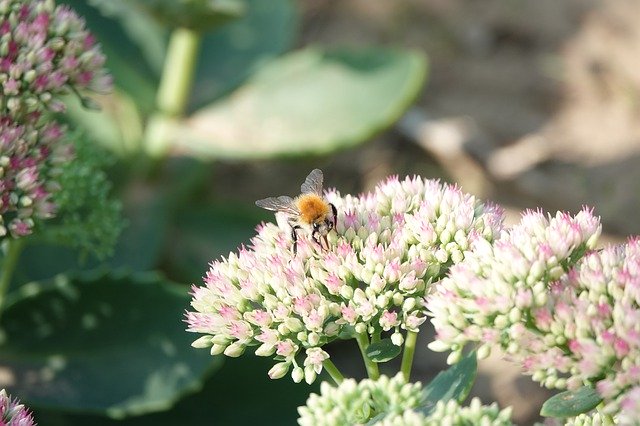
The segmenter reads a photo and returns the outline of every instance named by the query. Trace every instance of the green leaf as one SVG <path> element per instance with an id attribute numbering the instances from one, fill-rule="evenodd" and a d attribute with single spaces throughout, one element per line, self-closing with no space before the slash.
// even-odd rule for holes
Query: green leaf
<path id="1" fill-rule="evenodd" d="M 166 240 L 168 227 L 171 220 L 167 197 L 153 187 L 144 187 L 144 185 L 133 185 L 127 196 L 128 200 L 125 204 L 124 215 L 128 221 L 116 245 L 113 257 L 107 261 L 112 268 L 124 268 L 136 271 L 145 271 L 153 269 L 157 266 L 160 257 Z"/>
<path id="2" fill-rule="evenodd" d="M 466 355 L 457 363 L 452 366 L 448 369 L 439 373 L 423 390 L 424 402 L 418 410 L 428 416 L 435 407 L 438 401 L 447 401 L 453 399 L 460 403 L 464 401 L 468 395 L 474 383 L 477 372 L 477 360 L 475 350 Z"/>
<path id="3" fill-rule="evenodd" d="M 374 362 L 378 363 L 382 363 L 387 362 L 393 359 L 399 355 L 401 351 L 401 347 L 393 344 L 391 340 L 387 338 L 371 344 L 367 347 L 366 354 L 369 359 Z"/>
<path id="4" fill-rule="evenodd" d="M 547 400 L 543 405 L 540 412 L 541 416 L 562 418 L 571 417 L 590 411 L 603 401 L 595 389 L 585 386 L 573 391 L 566 391 L 555 395 Z"/>
<path id="5" fill-rule="evenodd" d="M 172 235 L 172 242 L 168 257 L 173 277 L 179 277 L 180 281 L 195 283 L 200 283 L 211 261 L 222 256 L 226 256 L 232 251 L 236 251 L 241 243 L 246 243 L 255 233 L 255 228 L 258 223 L 256 216 L 238 206 L 228 205 L 201 205 L 192 207 L 177 214 Z"/>
<path id="6" fill-rule="evenodd" d="M 179 1 L 173 0 L 134 0 L 132 2 L 149 11 L 151 15 L 164 25 L 171 28 L 177 28 L 181 27 L 188 28 L 198 31 L 207 31 L 240 17 L 244 13 L 246 6 L 244 0 L 183 0 Z"/>
<path id="7" fill-rule="evenodd" d="M 393 124 L 401 115 L 417 95 L 425 78 L 426 62 L 422 55 L 414 52 L 376 48 L 356 50 L 326 50 L 319 48 L 309 48 L 272 61 L 250 78 L 248 82 L 230 96 L 200 111 L 177 130 L 175 151 L 206 158 L 262 158 L 281 155 L 323 154 L 360 143 Z"/>
<path id="8" fill-rule="evenodd" d="M 155 274 L 129 276 L 97 275 L 92 277 L 72 278 L 61 276 L 49 282 L 28 284 L 20 289 L 20 296 L 3 313 L 3 342 L 0 346 L 0 365 L 5 374 L 0 377 L 0 387 L 5 387 L 14 395 L 19 395 L 24 403 L 34 407 L 49 407 L 67 411 L 100 413 L 116 418 L 167 409 L 184 394 L 200 389 L 205 372 L 220 364 L 219 358 L 212 358 L 207 351 L 196 350 L 189 346 L 194 336 L 186 332 L 183 317 L 189 298 L 186 288 L 166 281 Z"/>
<path id="9" fill-rule="evenodd" d="M 147 271 L 155 268 L 159 261 L 166 238 L 170 216 L 167 207 L 168 202 L 166 196 L 153 190 L 153 188 L 143 188 L 135 184 L 127 196 L 129 202 L 125 203 L 124 214 L 125 226 L 116 243 L 113 256 L 102 263 L 91 257 L 83 257 L 81 251 L 60 245 L 61 242 L 41 241 L 35 238 L 27 244 L 20 258 L 11 287 L 16 287 L 25 282 L 45 280 L 64 273 L 92 270 L 100 266 L 106 266 L 112 269 L 122 269 L 132 271 Z"/>
<path id="10" fill-rule="evenodd" d="M 99 11 L 102 16 L 118 22 L 122 29 L 123 33 L 127 36 L 134 48 L 138 48 L 142 54 L 151 70 L 159 76 L 162 70 L 169 31 L 160 25 L 150 16 L 133 2 L 129 0 L 84 0 Z"/>
<path id="11" fill-rule="evenodd" d="M 83 414 L 57 413 L 52 410 L 34 409 L 35 419 L 45 426 L 89 425 L 94 426 L 148 426 L 181 425 L 190 426 L 213 425 L 251 426 L 260 425 L 294 425 L 298 416 L 296 407 L 304 405 L 310 392 L 319 393 L 320 379 L 310 386 L 303 382 L 296 385 L 291 379 L 270 380 L 266 372 L 273 364 L 273 360 L 248 355 L 238 358 L 225 358 L 225 365 L 209 377 L 201 391 L 183 398 L 171 410 L 118 420 Z"/>
<path id="12" fill-rule="evenodd" d="M 67 107 L 65 118 L 73 127 L 81 129 L 86 138 L 100 145 L 120 157 L 127 157 L 136 154 L 139 150 L 143 132 L 143 119 L 141 114 L 132 98 L 121 92 L 117 92 L 107 96 L 94 97 L 100 106 L 100 111 L 89 110 L 83 106 L 77 96 L 67 96 L 64 101 Z"/>
<path id="13" fill-rule="evenodd" d="M 191 94 L 190 105 L 191 110 L 201 107 L 226 94 L 243 82 L 265 62 L 276 57 L 291 47 L 295 37 L 297 20 L 296 10 L 291 0 L 245 0 L 246 10 L 243 17 L 230 23 L 203 37 L 198 62 L 194 84 Z"/>
<path id="14" fill-rule="evenodd" d="M 350 324 L 344 324 L 340 329 L 340 331 L 338 335 L 338 338 L 342 340 L 349 340 L 355 338 L 358 333 L 355 330 L 354 326 L 348 325 Z"/>

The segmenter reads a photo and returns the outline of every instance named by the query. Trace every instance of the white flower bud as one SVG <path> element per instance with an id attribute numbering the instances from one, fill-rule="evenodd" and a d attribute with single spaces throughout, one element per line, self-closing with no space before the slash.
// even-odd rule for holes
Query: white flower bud
<path id="1" fill-rule="evenodd" d="M 209 347 L 213 344 L 212 341 L 212 337 L 208 335 L 206 335 L 199 338 L 192 342 L 191 346 L 195 348 L 205 348 Z"/>
<path id="2" fill-rule="evenodd" d="M 244 352 L 245 348 L 246 347 L 238 342 L 235 342 L 225 348 L 224 353 L 225 355 L 231 357 L 237 357 L 241 356 Z"/>
<path id="3" fill-rule="evenodd" d="M 282 362 L 275 364 L 268 372 L 268 376 L 272 379 L 278 379 L 284 377 L 287 373 L 289 369 L 291 363 L 287 362 Z"/>
<path id="4" fill-rule="evenodd" d="M 299 383 L 303 380 L 304 376 L 305 376 L 304 371 L 301 367 L 296 366 L 293 370 L 291 375 L 292 379 L 295 383 Z"/>
<path id="5" fill-rule="evenodd" d="M 391 336 L 391 340 L 393 344 L 397 346 L 401 346 L 404 342 L 404 337 L 402 333 L 395 331 Z"/>

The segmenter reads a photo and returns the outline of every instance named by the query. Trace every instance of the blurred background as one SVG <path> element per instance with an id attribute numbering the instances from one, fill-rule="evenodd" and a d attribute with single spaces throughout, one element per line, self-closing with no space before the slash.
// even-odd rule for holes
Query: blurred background
<path id="1" fill-rule="evenodd" d="M 395 0 L 301 0 L 248 4 L 273 20 L 268 25 L 256 18 L 217 42 L 220 47 L 226 39 L 239 52 L 236 63 L 214 49 L 201 59 L 189 111 L 195 111 L 210 99 L 226 97 L 232 103 L 213 111 L 216 117 L 195 113 L 182 130 L 232 140 L 240 135 L 249 140 L 271 139 L 281 124 L 255 120 L 255 109 L 243 110 L 254 87 L 269 95 L 269 75 L 256 72 L 267 59 L 287 50 L 319 45 L 326 49 L 388 48 L 384 54 L 369 50 L 368 56 L 345 60 L 357 70 L 383 69 L 394 49 L 428 59 L 428 72 L 415 67 L 406 73 L 410 88 L 398 101 L 392 91 L 383 91 L 362 106 L 369 116 L 386 112 L 353 137 L 344 128 L 361 126 L 362 115 L 331 117 L 331 99 L 317 107 L 328 112 L 322 123 L 339 122 L 331 148 L 284 150 L 247 146 L 265 155 L 235 155 L 235 147 L 224 146 L 187 156 L 184 143 L 170 152 L 155 182 L 121 185 L 126 178 L 119 161 L 110 172 L 124 200 L 129 222 L 126 238 L 157 242 L 158 249 L 122 243 L 115 257 L 140 260 L 138 269 L 157 269 L 176 283 L 199 284 L 209 261 L 248 241 L 257 222 L 273 218 L 253 205 L 255 199 L 284 194 L 295 195 L 309 170 L 322 168 L 326 186 L 356 194 L 370 189 L 388 175 L 418 175 L 455 183 L 476 196 L 504 205 L 512 223 L 524 208 L 575 211 L 588 204 L 603 218 L 604 242 L 622 242 L 629 234 L 638 234 L 640 114 L 640 1 L 552 0 Z M 247 354 L 239 359 L 215 359 L 205 380 L 197 383 L 171 410 L 116 421 L 97 416 L 63 414 L 37 408 L 40 424 L 111 424 L 130 425 L 165 424 L 294 424 L 297 406 L 303 404 L 309 392 L 318 388 L 292 384 L 288 378 L 272 382 L 265 376 L 271 362 Z M 533 425 L 540 407 L 549 394 L 499 358 L 483 360 L 473 394 L 514 408 L 514 422 Z M 102 124 L 78 111 L 75 118 L 106 146 L 124 158 L 141 131 L 130 119 L 152 108 L 143 84 L 115 70 L 116 82 L 135 99 L 137 106 L 102 98 L 107 114 L 122 116 L 113 137 Z M 126 20 L 103 1 L 98 15 L 83 1 L 68 1 L 87 21 L 110 55 L 110 47 L 119 46 L 104 19 L 117 17 L 126 30 Z M 415 359 L 413 379 L 427 382 L 444 367 L 444 357 L 425 349 L 432 334 L 427 323 Z M 365 373 L 354 342 L 328 347 L 337 365 L 347 373 L 361 378 Z M 325 74 L 318 74 L 319 92 L 301 84 L 292 90 L 301 106 L 341 94 L 322 84 Z M 155 198 L 156 190 L 179 182 L 189 187 L 167 207 Z M 313 115 L 297 128 L 300 143 L 316 137 Z M 139 47 L 151 66 L 159 64 L 151 41 Z M 339 53 L 320 56 L 339 62 L 349 55 Z M 274 96 L 263 101 L 277 109 L 281 99 Z M 191 157 L 198 157 L 195 176 L 183 172 L 194 169 Z M 377 73 L 356 74 L 360 81 Z M 292 68 L 304 66 L 305 61 L 297 61 Z"/>

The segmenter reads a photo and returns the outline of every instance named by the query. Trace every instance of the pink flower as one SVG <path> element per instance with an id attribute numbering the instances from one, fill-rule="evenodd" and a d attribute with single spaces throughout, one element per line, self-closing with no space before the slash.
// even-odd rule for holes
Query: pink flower
<path id="1" fill-rule="evenodd" d="M 52 193 L 60 189 L 55 177 L 59 174 L 57 160 L 61 151 L 66 151 L 66 145 L 59 141 L 65 134 L 58 124 L 41 122 L 35 117 L 24 124 L 19 124 L 9 117 L 0 117 L 0 241 L 8 235 L 17 238 L 31 234 L 36 221 L 53 217 L 57 208 L 51 199 Z"/>
<path id="2" fill-rule="evenodd" d="M 6 390 L 2 389 L 0 392 L 0 424 L 10 426 L 33 426 L 36 424 L 29 410 L 16 399 L 7 394 Z"/>
<path id="3" fill-rule="evenodd" d="M 304 373 L 296 364 L 291 375 L 295 380 L 313 382 L 328 354 L 321 349 L 324 345 L 347 333 L 384 333 L 395 336 L 392 341 L 402 343 L 402 330 L 416 331 L 425 320 L 423 300 L 433 282 L 439 281 L 453 264 L 461 261 L 481 241 L 491 241 L 501 231 L 502 213 L 494 207 L 488 209 L 478 200 L 458 188 L 415 177 L 402 180 L 391 178 L 377 186 L 373 191 L 356 197 L 331 191 L 326 194 L 327 199 L 336 206 L 338 213 L 336 229 L 329 234 L 329 247 L 322 249 L 301 231 L 295 256 L 291 248 L 290 230 L 273 224 L 260 225 L 250 245 L 224 259 L 212 262 L 202 287 L 194 287 L 192 305 L 195 312 L 218 318 L 207 331 L 199 315 L 187 315 L 188 331 L 210 335 L 211 339 L 197 339 L 198 347 L 211 343 L 213 353 L 220 353 L 219 345 L 237 345 L 258 347 L 258 356 L 282 355 L 292 364 L 306 352 Z M 218 325 L 228 323 L 230 312 L 242 320 L 252 331 Z M 429 238 L 424 237 L 423 229 L 429 229 Z"/>
<path id="4" fill-rule="evenodd" d="M 22 0 L 5 0 L 0 15 L 3 52 L 0 56 L 0 80 L 5 82 L 0 87 L 0 98 L 8 108 L 0 113 L 21 119 L 34 111 L 52 110 L 57 112 L 64 106 L 56 97 L 83 89 L 98 91 L 110 90 L 110 81 L 103 67 L 105 59 L 98 45 L 91 42 L 93 38 L 87 31 L 83 20 L 65 6 L 56 6 L 53 1 L 37 0 L 26 2 Z"/>

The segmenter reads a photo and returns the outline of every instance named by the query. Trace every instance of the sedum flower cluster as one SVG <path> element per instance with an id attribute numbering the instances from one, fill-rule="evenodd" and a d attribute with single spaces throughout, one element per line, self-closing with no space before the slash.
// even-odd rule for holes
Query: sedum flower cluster
<path id="1" fill-rule="evenodd" d="M 248 346 L 257 346 L 256 355 L 273 356 L 279 361 L 268 374 L 273 378 L 283 377 L 292 368 L 293 381 L 313 382 L 330 355 L 322 349 L 325 344 L 337 338 L 390 335 L 393 344 L 402 345 L 404 330 L 416 331 L 425 320 L 423 300 L 433 282 L 440 280 L 453 264 L 460 262 L 476 241 L 491 242 L 502 228 L 502 211 L 494 206 L 484 204 L 455 187 L 416 177 L 400 180 L 394 177 L 378 185 L 372 192 L 356 197 L 331 191 L 325 196 L 338 210 L 336 230 L 329 234 L 329 249 L 323 249 L 307 236 L 299 238 L 297 255 L 293 254 L 290 233 L 272 224 L 261 225 L 249 248 L 242 248 L 225 259 L 214 261 L 201 287 L 193 286 L 192 312 L 187 312 L 188 331 L 204 334 L 192 344 L 196 347 L 209 347 L 213 355 L 223 353 L 228 356 L 240 356 Z"/>
<path id="2" fill-rule="evenodd" d="M 437 332 L 436 340 L 429 346 L 435 350 L 452 350 L 450 357 L 453 361 L 466 343 L 478 343 L 478 356 L 486 356 L 494 347 L 522 365 L 524 371 L 546 387 L 575 389 L 583 385 L 593 386 L 604 399 L 603 413 L 615 416 L 624 425 L 623 419 L 640 419 L 640 239 L 631 239 L 626 245 L 607 247 L 598 251 L 592 251 L 600 231 L 599 221 L 586 209 L 574 216 L 561 213 L 550 219 L 538 212 L 527 212 L 519 224 L 508 230 L 492 245 L 479 240 L 464 261 L 451 268 L 450 275 L 435 287 L 426 304 Z M 588 422 L 588 417 L 580 417 L 577 422 Z"/>
<path id="3" fill-rule="evenodd" d="M 52 194 L 59 189 L 57 178 L 63 165 L 71 155 L 67 145 L 61 143 L 63 129 L 55 123 L 31 124 L 16 124 L 7 117 L 0 119 L 0 239 L 8 234 L 15 238 L 30 234 L 34 224 L 34 219 L 47 219 L 55 214 L 56 207 L 52 200 Z"/>
<path id="4" fill-rule="evenodd" d="M 563 424 L 566 426 L 601 426 L 610 425 L 611 421 L 599 413 L 591 413 L 581 414 L 575 417 L 570 418 Z M 618 422 L 615 418 L 613 424 L 633 424 L 633 421 L 622 422 Z"/>
<path id="5" fill-rule="evenodd" d="M 84 21 L 66 6 L 56 6 L 54 0 L 0 0 L 0 99 L 4 114 L 20 120 L 35 112 L 46 110 L 59 111 L 65 109 L 58 97 L 63 94 L 87 89 L 95 91 L 108 91 L 111 86 L 111 80 L 103 68 L 105 59 L 93 37 L 85 28 Z"/>
<path id="6" fill-rule="evenodd" d="M 59 96 L 72 92 L 77 94 L 83 90 L 104 91 L 110 88 L 111 82 L 103 68 L 104 58 L 92 36 L 84 27 L 84 21 L 66 6 L 56 6 L 52 0 L 0 0 L 0 242 L 6 237 L 18 238 L 30 234 L 37 221 L 54 217 L 57 210 L 55 195 L 60 188 L 61 164 L 68 164 L 73 157 L 73 149 L 66 141 L 66 130 L 52 118 L 52 113 L 65 109 Z"/>
<path id="7" fill-rule="evenodd" d="M 428 415 L 415 411 L 409 410 L 405 411 L 401 414 L 393 414 L 385 417 L 379 422 L 373 423 L 379 426 L 474 426 L 478 425 L 483 426 L 510 426 L 514 425 L 511 420 L 511 407 L 500 410 L 496 402 L 488 406 L 483 406 L 479 398 L 473 398 L 468 407 L 463 407 L 454 400 L 445 401 L 438 401 L 433 412 Z"/>
<path id="8" fill-rule="evenodd" d="M 478 239 L 464 261 L 452 267 L 449 276 L 436 285 L 432 294 L 427 298 L 426 305 L 437 333 L 436 338 L 429 346 L 432 350 L 439 351 L 451 350 L 448 363 L 457 362 L 465 343 L 479 342 L 478 354 L 480 358 L 487 357 L 493 347 L 501 348 L 513 357 L 522 354 L 522 350 L 528 348 L 531 341 L 538 341 L 535 331 L 528 327 L 548 301 L 550 285 L 560 279 L 587 249 L 593 248 L 601 229 L 600 221 L 588 210 L 583 210 L 575 216 L 560 212 L 554 217 L 548 217 L 538 211 L 524 212 L 520 223 L 506 230 L 493 244 Z"/>
<path id="9" fill-rule="evenodd" d="M 310 394 L 306 405 L 298 408 L 299 416 L 298 423 L 302 426 L 328 426 L 374 424 L 382 426 L 425 426 L 448 425 L 511 425 L 511 409 L 500 410 L 495 403 L 490 406 L 482 406 L 479 399 L 474 398 L 469 407 L 462 407 L 455 401 L 439 401 L 433 410 L 427 414 L 421 411 L 425 402 L 421 383 L 406 383 L 401 373 L 392 378 L 382 376 L 377 380 L 366 379 L 358 383 L 352 379 L 345 380 L 338 387 L 332 387 L 326 382 L 321 383 L 320 394 Z"/>
<path id="10" fill-rule="evenodd" d="M 423 401 L 422 388 L 421 383 L 406 383 L 401 373 L 392 378 L 383 375 L 377 380 L 366 379 L 360 382 L 350 379 L 344 380 L 338 387 L 334 387 L 326 382 L 321 382 L 320 395 L 313 393 L 309 395 L 306 405 L 298 408 L 299 416 L 298 423 L 302 426 L 334 426 L 350 424 L 364 424 L 381 413 L 394 414 L 401 414 L 405 411 L 419 407 Z"/>
<path id="11" fill-rule="evenodd" d="M 3 388 L 0 392 L 0 424 L 8 426 L 33 426 L 36 424 L 29 410 L 26 408 L 15 399 L 10 397 Z"/>

